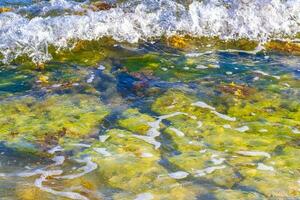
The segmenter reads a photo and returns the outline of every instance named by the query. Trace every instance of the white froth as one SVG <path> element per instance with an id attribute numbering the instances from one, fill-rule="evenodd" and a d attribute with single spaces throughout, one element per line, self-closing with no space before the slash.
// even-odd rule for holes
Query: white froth
<path id="1" fill-rule="evenodd" d="M 197 128 L 201 128 L 203 126 L 203 122 L 199 121 L 197 121 Z"/>
<path id="2" fill-rule="evenodd" d="M 206 169 L 196 170 L 196 172 L 195 177 L 199 177 L 204 176 L 208 174 L 210 174 L 214 172 L 216 170 L 224 169 L 226 166 L 224 165 L 220 165 L 222 166 L 216 166 L 205 168 Z"/>
<path id="3" fill-rule="evenodd" d="M 96 68 L 100 70 L 105 70 L 106 69 L 105 66 L 101 65 L 98 66 L 100 67 Z"/>
<path id="4" fill-rule="evenodd" d="M 270 0 L 266 1 L 256 0 L 246 2 L 237 0 L 228 1 L 216 0 L 192 1 L 187 7 L 178 3 L 173 0 L 135 0 L 127 2 L 109 10 L 95 12 L 90 10 L 80 15 L 75 14 L 44 17 L 51 9 L 57 10 L 62 10 L 66 9 L 74 11 L 82 11 L 81 5 L 77 3 L 69 3 L 75 1 L 52 0 L 50 5 L 44 5 L 37 4 L 35 10 L 41 10 L 40 14 L 30 19 L 23 16 L 21 14 L 10 12 L 0 14 L 0 51 L 4 57 L 3 61 L 8 62 L 21 54 L 25 54 L 32 58 L 34 62 L 42 62 L 51 59 L 52 56 L 48 53 L 48 47 L 50 44 L 59 48 L 67 48 L 73 46 L 68 43 L 72 40 L 94 40 L 106 36 L 110 36 L 119 41 L 137 42 L 148 38 L 159 37 L 164 35 L 169 36 L 176 34 L 188 34 L 194 36 L 217 36 L 223 39 L 230 39 L 247 38 L 251 40 L 265 41 L 274 38 L 281 38 L 284 36 L 294 37 L 299 31 L 300 17 L 300 0 L 289 0 L 285 1 L 277 0 Z"/>
<path id="5" fill-rule="evenodd" d="M 227 124 L 223 125 L 223 127 L 227 129 L 231 129 L 232 128 L 231 125 Z"/>
<path id="6" fill-rule="evenodd" d="M 190 105 L 199 107 L 209 109 L 214 111 L 215 109 L 215 108 L 211 106 L 204 102 L 200 101 L 193 103 Z"/>
<path id="7" fill-rule="evenodd" d="M 99 140 L 100 142 L 104 142 L 111 136 L 107 135 L 102 135 L 100 137 L 99 135 Z"/>
<path id="8" fill-rule="evenodd" d="M 145 152 L 143 152 L 142 154 L 141 152 L 141 157 L 146 158 L 154 157 L 153 156 L 153 154 Z"/>
<path id="9" fill-rule="evenodd" d="M 134 200 L 152 200 L 154 198 L 152 194 L 150 193 L 140 193 L 142 194 L 138 194 Z"/>
<path id="10" fill-rule="evenodd" d="M 108 152 L 106 148 L 92 148 L 98 153 L 99 153 L 105 157 L 108 157 L 112 155 L 110 152 Z"/>
<path id="11" fill-rule="evenodd" d="M 207 69 L 209 67 L 202 65 L 198 65 L 197 64 L 196 69 Z"/>
<path id="12" fill-rule="evenodd" d="M 207 149 L 205 149 L 201 150 L 198 152 L 203 153 L 207 152 Z"/>
<path id="13" fill-rule="evenodd" d="M 52 159 L 55 163 L 54 164 L 55 166 L 60 165 L 62 165 L 64 163 L 65 159 L 65 157 L 63 156 L 56 156 L 53 158 Z"/>
<path id="14" fill-rule="evenodd" d="M 238 151 L 237 153 L 241 155 L 248 156 L 261 156 L 269 158 L 271 158 L 271 155 L 270 154 L 266 152 L 256 151 Z"/>
<path id="15" fill-rule="evenodd" d="M 218 156 L 216 155 L 212 155 L 211 158 L 211 162 L 212 160 L 213 164 L 218 165 L 222 164 L 225 160 L 224 158 L 218 158 Z"/>
<path id="16" fill-rule="evenodd" d="M 60 146 L 56 146 L 51 149 L 47 151 L 49 152 L 47 153 L 54 154 L 56 152 L 64 151 L 62 150 L 64 149 Z"/>
<path id="17" fill-rule="evenodd" d="M 279 80 L 280 78 L 280 76 L 277 76 L 271 75 L 265 72 L 259 70 L 255 70 L 254 72 L 265 76 L 269 76 Z"/>
<path id="18" fill-rule="evenodd" d="M 175 128 L 171 127 L 170 129 L 174 132 L 175 132 L 178 137 L 184 137 L 185 135 L 183 132 Z"/>
<path id="19" fill-rule="evenodd" d="M 211 112 L 215 114 L 217 116 L 225 120 L 230 121 L 236 121 L 236 118 L 235 117 L 231 117 L 227 115 L 220 113 L 216 111 L 212 110 Z"/>
<path id="20" fill-rule="evenodd" d="M 95 77 L 94 73 L 93 75 L 92 73 L 91 75 L 87 80 L 86 82 L 88 83 L 92 83 Z"/>
<path id="21" fill-rule="evenodd" d="M 56 195 L 62 197 L 64 197 L 76 200 L 90 200 L 86 197 L 85 197 L 78 193 L 73 192 L 61 191 L 54 190 L 48 187 L 44 186 L 43 187 L 43 182 L 45 182 L 49 176 L 56 176 L 61 174 L 63 172 L 60 170 L 51 170 L 47 171 L 43 171 L 43 172 L 40 178 L 36 179 L 34 185 L 39 188 L 43 191 Z"/>
<path id="22" fill-rule="evenodd" d="M 88 144 L 78 143 L 73 143 L 75 144 L 71 144 L 69 145 L 81 147 L 86 147 L 87 148 L 92 146 Z"/>
<path id="23" fill-rule="evenodd" d="M 291 128 L 292 132 L 295 134 L 300 134 L 300 130 L 299 130 L 296 128 Z"/>
<path id="24" fill-rule="evenodd" d="M 143 135 L 134 135 L 135 137 L 143 140 L 149 143 L 150 144 L 154 145 L 155 149 L 158 149 L 161 145 L 162 144 L 154 139 L 160 135 L 160 130 L 159 132 L 160 127 L 160 123 L 165 119 L 179 115 L 187 115 L 186 113 L 180 112 L 175 112 L 173 113 L 157 117 L 158 118 L 156 121 L 152 122 L 148 122 L 148 124 L 150 127 L 150 128 L 145 136 Z"/>
<path id="25" fill-rule="evenodd" d="M 181 179 L 186 178 L 189 174 L 189 173 L 182 171 L 176 171 L 178 172 L 169 173 L 168 175 L 172 178 L 177 179 Z"/>
<path id="26" fill-rule="evenodd" d="M 264 132 L 268 132 L 268 130 L 266 129 L 260 129 L 259 132 L 264 133 Z"/>
<path id="27" fill-rule="evenodd" d="M 236 128 L 234 129 L 240 132 L 245 132 L 249 130 L 249 127 L 247 126 L 241 126 L 243 127 Z"/>
<path id="28" fill-rule="evenodd" d="M 77 169 L 80 171 L 83 171 L 77 174 L 72 174 L 58 177 L 62 179 L 74 179 L 82 176 L 93 171 L 98 167 L 96 163 L 92 162 L 92 161 L 91 157 L 86 157 L 86 158 L 79 160 L 80 159 L 75 160 L 80 163 L 85 163 L 86 165 Z"/>
<path id="29" fill-rule="evenodd" d="M 257 169 L 267 171 L 275 171 L 274 168 L 275 167 L 269 166 L 268 166 L 262 163 L 258 163 Z"/>

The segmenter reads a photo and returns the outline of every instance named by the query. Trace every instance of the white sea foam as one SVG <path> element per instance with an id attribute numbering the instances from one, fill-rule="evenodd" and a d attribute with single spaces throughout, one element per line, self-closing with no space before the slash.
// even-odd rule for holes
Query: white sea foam
<path id="1" fill-rule="evenodd" d="M 73 174 L 61 176 L 58 178 L 65 179 L 74 179 L 82 176 L 93 171 L 98 167 L 96 163 L 92 162 L 92 161 L 91 157 L 86 157 L 83 159 L 77 159 L 76 161 L 80 163 L 85 163 L 86 165 L 82 167 L 81 167 L 77 170 L 82 171 L 82 172 L 75 174 Z"/>
<path id="2" fill-rule="evenodd" d="M 215 114 L 217 116 L 225 120 L 230 121 L 236 121 L 236 118 L 235 117 L 231 117 L 227 115 L 220 113 L 214 110 L 210 111 Z"/>
<path id="3" fill-rule="evenodd" d="M 86 197 L 85 197 L 78 193 L 73 192 L 61 191 L 54 190 L 50 188 L 43 185 L 43 182 L 45 182 L 49 176 L 56 176 L 62 174 L 62 171 L 60 170 L 51 170 L 47 171 L 43 171 L 41 177 L 35 180 L 35 186 L 39 188 L 43 191 L 54 194 L 55 195 L 62 197 L 64 197 L 76 200 L 90 200 Z"/>
<path id="4" fill-rule="evenodd" d="M 248 156 L 263 156 L 269 158 L 271 158 L 271 155 L 270 154 L 266 152 L 256 151 L 238 151 L 237 153 L 241 155 Z"/>
<path id="5" fill-rule="evenodd" d="M 141 157 L 146 158 L 154 157 L 153 156 L 153 154 L 145 152 L 142 152 L 141 155 Z"/>
<path id="6" fill-rule="evenodd" d="M 199 121 L 197 121 L 197 126 L 198 124 L 197 128 L 201 128 L 203 126 L 203 122 Z"/>
<path id="7" fill-rule="evenodd" d="M 88 78 L 86 82 L 88 83 L 92 83 L 95 77 L 96 76 L 92 73 L 90 77 Z"/>
<path id="8" fill-rule="evenodd" d="M 211 106 L 204 102 L 200 101 L 193 103 L 190 105 L 195 106 L 208 109 L 213 110 L 215 110 L 215 108 Z"/>
<path id="9" fill-rule="evenodd" d="M 47 151 L 49 152 L 47 153 L 53 154 L 60 151 L 63 151 L 63 148 L 60 146 L 56 146 L 51 149 Z"/>
<path id="10" fill-rule="evenodd" d="M 150 127 L 150 128 L 145 136 L 143 135 L 134 135 L 135 137 L 143 140 L 149 143 L 150 144 L 154 145 L 155 149 L 158 149 L 161 145 L 162 144 L 154 139 L 160 135 L 160 130 L 159 132 L 160 127 L 160 123 L 165 119 L 179 115 L 188 115 L 187 113 L 179 112 L 175 112 L 173 113 L 161 116 L 159 116 L 157 120 L 152 122 L 148 122 L 148 124 Z"/>
<path id="11" fill-rule="evenodd" d="M 108 157 L 112 155 L 110 152 L 108 152 L 106 148 L 92 148 L 98 153 L 99 153 L 105 157 Z"/>
<path id="12" fill-rule="evenodd" d="M 134 200 L 152 200 L 154 198 L 152 194 L 150 193 L 140 193 L 142 194 L 138 194 Z"/>
<path id="13" fill-rule="evenodd" d="M 64 163 L 65 159 L 65 157 L 63 156 L 56 156 L 53 158 L 52 159 L 55 163 L 54 164 L 55 166 L 62 165 Z"/>
<path id="14" fill-rule="evenodd" d="M 9 62 L 14 58 L 22 54 L 26 54 L 36 62 L 42 62 L 51 59 L 51 55 L 48 52 L 48 45 L 52 45 L 58 48 L 63 48 L 70 47 L 69 40 L 91 40 L 98 39 L 105 36 L 109 36 L 119 41 L 135 42 L 149 38 L 172 35 L 182 33 L 194 36 L 217 36 L 223 39 L 228 39 L 247 38 L 252 40 L 265 41 L 271 38 L 281 38 L 284 36 L 293 37 L 299 31 L 300 17 L 300 0 L 259 0 L 247 1 L 233 0 L 229 1 L 215 0 L 192 1 L 189 5 L 177 3 L 173 0 L 138 0 L 128 1 L 108 10 L 95 12 L 91 10 L 84 12 L 80 15 L 70 13 L 65 15 L 52 16 L 47 14 L 52 10 L 65 10 L 82 11 L 81 4 L 74 1 L 58 0 L 51 0 L 50 3 L 43 3 L 32 5 L 39 11 L 37 15 L 32 18 L 28 18 L 20 13 L 20 11 L 0 13 L 0 52 L 4 55 L 3 62 Z M 25 10 L 30 8 L 23 7 Z"/>
<path id="15" fill-rule="evenodd" d="M 100 142 L 104 142 L 111 136 L 107 135 L 102 135 L 100 137 L 99 135 L 99 140 Z"/>
<path id="16" fill-rule="evenodd" d="M 277 76 L 271 75 L 265 72 L 259 70 L 255 70 L 254 72 L 265 76 L 269 76 L 279 80 L 280 78 L 280 76 Z"/>
<path id="17" fill-rule="evenodd" d="M 168 175 L 172 178 L 177 179 L 181 179 L 186 178 L 189 174 L 189 173 L 182 171 L 176 171 L 178 172 L 169 173 Z"/>
<path id="18" fill-rule="evenodd" d="M 175 128 L 171 127 L 170 129 L 174 132 L 175 132 L 178 137 L 184 137 L 185 135 L 183 132 Z"/>
<path id="19" fill-rule="evenodd" d="M 208 167 L 204 169 L 198 170 L 197 169 L 195 176 L 198 177 L 204 176 L 208 174 L 210 174 L 214 172 L 216 170 L 224 169 L 226 166 L 224 165 L 220 165 L 222 166 L 218 166 Z"/>
<path id="20" fill-rule="evenodd" d="M 266 165 L 262 163 L 258 163 L 257 169 L 267 171 L 275 171 L 274 168 L 274 167 Z"/>
<path id="21" fill-rule="evenodd" d="M 300 130 L 296 128 L 291 128 L 292 132 L 295 134 L 300 134 Z"/>
<path id="22" fill-rule="evenodd" d="M 211 162 L 212 160 L 213 164 L 218 165 L 222 164 L 225 160 L 224 158 L 218 158 L 218 155 L 213 154 L 211 157 Z"/>
<path id="23" fill-rule="evenodd" d="M 74 143 L 69 145 L 81 147 L 86 147 L 87 148 L 92 146 L 88 144 L 78 143 Z"/>
<path id="24" fill-rule="evenodd" d="M 240 132 L 244 132 L 249 130 L 249 127 L 247 126 L 244 126 L 240 127 L 234 129 Z"/>
<path id="25" fill-rule="evenodd" d="M 202 108 L 211 110 L 211 114 L 212 113 L 221 118 L 228 121 L 236 121 L 236 118 L 235 117 L 231 117 L 227 115 L 220 113 L 216 111 L 215 107 L 213 107 L 204 102 L 200 101 L 193 103 L 190 105 Z"/>
<path id="26" fill-rule="evenodd" d="M 38 175 L 40 175 L 40 177 L 35 180 L 35 186 L 39 188 L 43 191 L 51 193 L 62 197 L 66 197 L 71 199 L 80 200 L 87 200 L 89 199 L 77 193 L 73 192 L 60 191 L 54 190 L 50 188 L 43 185 L 43 182 L 47 181 L 47 177 L 52 176 L 57 177 L 63 173 L 63 171 L 61 170 L 52 170 L 39 169 L 29 172 L 23 172 L 18 174 L 18 176 L 23 177 L 28 177 Z"/>

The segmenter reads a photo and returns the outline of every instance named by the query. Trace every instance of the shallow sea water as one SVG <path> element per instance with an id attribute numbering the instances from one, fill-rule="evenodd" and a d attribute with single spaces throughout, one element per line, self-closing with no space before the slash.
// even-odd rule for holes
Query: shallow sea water
<path id="1" fill-rule="evenodd" d="M 47 31 L 49 46 L 45 46 L 43 38 L 32 40 L 24 35 L 26 27 L 18 27 L 23 34 L 16 33 L 9 41 L 0 39 L 0 51 L 4 59 L 0 67 L 0 200 L 57 200 L 76 199 L 80 200 L 121 199 L 145 200 L 156 199 L 201 199 L 205 200 L 226 199 L 300 199 L 300 58 L 293 48 L 283 52 L 266 50 L 255 51 L 256 44 L 240 41 L 228 44 L 216 38 L 197 40 L 187 37 L 171 36 L 167 38 L 146 40 L 130 43 L 113 38 L 80 38 L 68 37 L 77 40 L 72 49 L 57 49 L 56 38 Z M 16 7 L 20 16 L 31 18 L 36 15 L 50 19 L 55 15 L 66 16 L 78 10 L 79 1 L 60 1 L 38 2 L 8 0 L 0 5 Z M 49 17 L 45 8 L 51 3 L 55 12 L 51 11 Z M 43 21 L 42 26 L 55 26 L 56 21 L 49 22 Z M 0 36 L 4 30 L 14 30 L 0 28 Z M 116 34 L 116 30 L 111 30 L 109 34 Z M 97 11 L 97 16 L 106 11 Z"/>

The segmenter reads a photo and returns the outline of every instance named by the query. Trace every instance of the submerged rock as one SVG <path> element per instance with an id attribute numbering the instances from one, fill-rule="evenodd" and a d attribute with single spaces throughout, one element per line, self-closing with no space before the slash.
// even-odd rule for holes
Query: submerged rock
<path id="1" fill-rule="evenodd" d="M 6 143 L 17 147 L 19 143 L 27 142 L 37 146 L 52 145 L 56 145 L 61 137 L 70 137 L 75 138 L 84 137 L 95 132 L 102 121 L 109 111 L 96 97 L 78 94 L 76 95 L 59 95 L 49 96 L 42 100 L 31 97 L 23 97 L 23 98 L 10 101 L 3 101 L 0 107 L 1 113 L 0 121 L 1 139 Z"/>
<path id="2" fill-rule="evenodd" d="M 128 109 L 122 114 L 124 118 L 119 120 L 118 123 L 121 127 L 128 129 L 128 130 L 138 134 L 144 135 L 147 134 L 147 133 L 151 127 L 149 126 L 149 122 L 154 122 L 155 120 L 154 118 L 148 115 L 140 113 L 137 109 Z"/>
<path id="3" fill-rule="evenodd" d="M 93 143 L 91 147 L 80 154 L 87 154 L 92 156 L 92 160 L 99 165 L 99 175 L 109 185 L 114 188 L 118 188 L 129 192 L 140 193 L 152 189 L 168 187 L 175 181 L 170 178 L 162 177 L 160 178 L 161 175 L 166 175 L 169 173 L 163 167 L 158 164 L 160 157 L 159 152 L 154 149 L 153 146 L 138 138 L 132 133 L 127 131 L 116 129 L 112 129 L 105 133 L 110 136 L 105 143 L 97 142 Z M 95 148 L 101 148 L 110 153 L 105 155 L 94 150 Z M 144 156 L 146 153 L 152 156 Z"/>
<path id="4" fill-rule="evenodd" d="M 254 191 L 252 195 L 244 192 L 231 191 L 233 196 L 258 197 L 266 196 L 278 198 L 297 197 L 299 194 L 299 186 L 295 184 L 299 173 L 296 166 L 298 162 L 295 155 L 296 149 L 292 150 L 287 146 L 293 144 L 298 135 L 292 133 L 291 126 L 296 126 L 298 120 L 299 104 L 294 103 L 289 106 L 283 106 L 287 100 L 282 99 L 278 96 L 267 98 L 268 93 L 256 93 L 252 96 L 245 99 L 228 104 L 225 108 L 200 99 L 194 95 L 181 92 L 177 90 L 170 90 L 155 101 L 152 106 L 152 110 L 162 115 L 166 115 L 176 112 L 181 112 L 185 115 L 179 115 L 168 119 L 170 126 L 165 129 L 163 133 L 169 135 L 169 141 L 168 146 L 173 145 L 173 149 L 177 150 L 179 155 L 175 155 L 168 157 L 169 162 L 173 165 L 197 178 L 205 179 L 220 187 L 232 188 L 237 185 L 243 188 L 248 188 Z M 235 120 L 226 120 L 228 116 L 237 118 Z M 279 185 L 283 182 L 287 183 L 283 188 Z M 294 112 L 289 112 L 292 106 Z M 265 112 L 258 111 L 266 108 Z M 178 134 L 178 130 L 185 134 Z M 197 122 L 201 121 L 201 127 Z M 226 114 L 222 112 L 226 110 Z"/>
<path id="5" fill-rule="evenodd" d="M 0 7 L 0 13 L 10 12 L 13 11 L 13 8 L 7 7 Z"/>
<path id="6" fill-rule="evenodd" d="M 16 198 L 20 200 L 35 200 L 40 199 L 49 200 L 51 199 L 49 194 L 45 192 L 42 191 L 38 188 L 33 185 L 25 184 L 17 184 L 16 189 L 15 187 Z"/>

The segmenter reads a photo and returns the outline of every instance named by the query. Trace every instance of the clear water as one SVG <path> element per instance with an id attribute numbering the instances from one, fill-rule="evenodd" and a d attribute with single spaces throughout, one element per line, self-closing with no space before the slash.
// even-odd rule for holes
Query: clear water
<path id="1" fill-rule="evenodd" d="M 260 38 L 253 42 L 248 40 L 225 41 L 215 38 L 166 37 L 162 22 L 158 24 L 163 33 L 162 37 L 135 41 L 119 39 L 135 33 L 121 28 L 108 31 L 109 38 L 103 38 L 98 35 L 89 35 L 98 27 L 86 24 L 87 35 L 70 29 L 60 30 L 67 22 L 59 21 L 69 17 L 75 20 L 68 22 L 79 24 L 86 14 L 76 15 L 72 13 L 91 3 L 60 0 L 47 2 L 7 1 L 2 5 L 14 7 L 14 13 L 0 13 L 0 21 L 8 15 L 15 16 L 4 26 L 0 26 L 0 44 L 0 50 L 4 57 L 0 70 L 0 199 L 42 200 L 71 199 L 135 199 L 139 200 L 158 199 L 252 199 L 300 199 L 300 160 L 299 156 L 300 118 L 300 59 L 297 55 L 297 44 L 271 43 L 261 43 L 265 50 L 258 49 Z M 259 3 L 230 1 L 226 4 L 239 5 L 245 9 Z M 207 1 L 205 5 L 216 11 L 217 1 Z M 109 10 L 92 11 L 91 15 L 101 16 L 106 12 L 116 12 Z M 65 38 L 70 48 L 58 49 Z M 287 1 L 277 5 L 283 7 L 298 1 Z M 176 2 L 185 8 L 193 2 Z M 156 3 L 142 2 L 155 9 Z M 174 2 L 168 1 L 166 9 Z M 274 0 L 268 4 L 280 3 Z M 14 21 L 16 16 L 22 21 Z M 292 10 L 300 9 L 295 5 Z M 275 49 L 268 49 L 268 45 Z"/>

